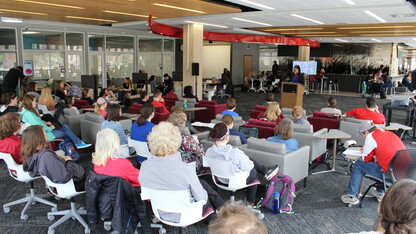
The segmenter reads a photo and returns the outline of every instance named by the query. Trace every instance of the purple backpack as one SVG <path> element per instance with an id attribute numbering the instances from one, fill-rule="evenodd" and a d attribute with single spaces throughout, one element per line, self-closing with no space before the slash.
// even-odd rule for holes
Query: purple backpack
<path id="1" fill-rule="evenodd" d="M 279 209 L 279 213 L 293 213 L 293 209 L 292 209 L 294 201 L 296 188 L 293 182 L 292 178 L 286 175 L 281 175 L 277 174 L 269 182 L 266 188 L 266 193 L 264 197 L 256 204 L 260 207 L 264 207 L 270 210 L 274 209 L 273 208 L 273 193 L 276 192 L 280 193 L 280 197 L 279 202 L 280 206 Z"/>

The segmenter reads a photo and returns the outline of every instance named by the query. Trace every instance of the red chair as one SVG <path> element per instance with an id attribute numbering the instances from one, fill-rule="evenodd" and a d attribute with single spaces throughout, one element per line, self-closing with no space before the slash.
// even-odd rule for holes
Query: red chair
<path id="1" fill-rule="evenodd" d="M 332 113 L 327 113 L 316 111 L 314 111 L 312 116 L 308 117 L 307 119 L 313 127 L 313 131 L 315 132 L 320 130 L 321 129 L 325 128 L 330 129 L 339 129 L 340 121 L 340 116 Z"/>
<path id="2" fill-rule="evenodd" d="M 130 107 L 129 105 L 128 111 L 129 109 L 129 113 L 136 114 L 140 114 L 140 110 L 143 105 L 136 102 L 134 102 Z"/>
<path id="3" fill-rule="evenodd" d="M 74 105 L 76 107 L 79 109 L 88 108 L 94 108 L 94 105 L 91 105 L 87 102 L 89 101 L 84 100 L 76 99 Z"/>
<path id="4" fill-rule="evenodd" d="M 163 98 L 165 102 L 165 106 L 170 112 L 170 108 L 173 106 L 175 106 L 175 102 L 179 100 L 178 97 L 167 96 L 163 96 Z"/>
<path id="5" fill-rule="evenodd" d="M 165 121 L 167 120 L 170 114 L 171 113 L 166 113 L 164 112 L 162 107 L 161 106 L 157 106 L 156 108 L 155 106 L 155 114 L 153 120 L 152 118 L 152 123 L 157 124 L 160 122 Z"/>
<path id="6" fill-rule="evenodd" d="M 267 108 L 268 107 L 264 106 L 257 105 L 256 104 L 255 109 L 251 110 L 250 113 L 250 118 L 252 118 L 257 119 L 259 114 L 262 112 L 265 112 Z"/>
<path id="7" fill-rule="evenodd" d="M 250 118 L 247 123 L 242 126 L 258 128 L 259 129 L 259 133 L 258 138 L 267 138 L 273 136 L 274 136 L 274 128 L 276 124 L 276 122 L 274 122 L 259 120 L 252 118 Z"/>
<path id="8" fill-rule="evenodd" d="M 212 122 L 210 121 L 214 119 L 215 119 L 217 114 L 219 114 L 226 110 L 226 104 L 219 104 L 218 105 L 216 101 L 210 101 L 202 100 L 195 104 L 195 107 L 205 107 L 208 109 L 197 111 L 195 113 L 195 120 L 198 121 L 208 123 Z"/>

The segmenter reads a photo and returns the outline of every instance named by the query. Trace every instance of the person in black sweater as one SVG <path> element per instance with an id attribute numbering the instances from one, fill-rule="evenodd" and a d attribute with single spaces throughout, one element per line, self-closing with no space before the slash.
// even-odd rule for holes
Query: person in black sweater
<path id="1" fill-rule="evenodd" d="M 1 101 L 4 105 L 0 107 L 0 116 L 1 116 L 9 112 L 18 112 L 19 109 L 17 105 L 18 103 L 18 99 L 16 95 L 17 94 L 12 93 L 8 92 L 10 93 L 5 93 L 1 95 Z"/>
<path id="2" fill-rule="evenodd" d="M 199 102 L 198 98 L 193 94 L 193 87 L 189 85 L 190 86 L 185 86 L 184 91 L 183 99 L 184 98 L 195 98 L 196 102 Z"/>
<path id="3" fill-rule="evenodd" d="M 64 100 L 66 95 L 64 89 L 65 84 L 64 83 L 62 80 L 58 80 L 57 82 L 56 80 L 55 92 L 55 96 L 59 97 L 62 100 Z"/>
<path id="4" fill-rule="evenodd" d="M 6 75 L 5 75 L 2 87 L 2 92 L 5 93 L 11 92 L 14 93 L 16 92 L 16 88 L 18 84 L 20 78 L 20 80 L 22 80 L 26 78 L 23 73 L 23 67 L 19 66 L 18 66 L 15 68 L 10 69 Z"/>

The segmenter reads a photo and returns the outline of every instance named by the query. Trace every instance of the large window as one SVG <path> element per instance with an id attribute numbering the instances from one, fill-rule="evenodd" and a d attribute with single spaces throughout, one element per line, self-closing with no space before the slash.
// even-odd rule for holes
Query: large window
<path id="1" fill-rule="evenodd" d="M 260 52 L 259 61 L 260 59 L 259 70 L 262 71 L 272 71 L 273 61 L 277 61 L 278 65 L 279 64 L 277 54 L 277 48 L 260 48 Z"/>
<path id="2" fill-rule="evenodd" d="M 16 66 L 17 66 L 17 58 L 16 37 L 16 33 L 14 29 L 0 29 L 0 80 L 1 84 L 3 82 L 3 78 L 8 71 L 12 68 Z"/>
<path id="3" fill-rule="evenodd" d="M 134 71 L 134 37 L 124 36 L 112 36 L 108 35 L 106 38 L 106 60 L 108 76 L 112 79 L 115 78 L 121 78 L 128 77 L 132 78 L 132 74 Z"/>
<path id="4" fill-rule="evenodd" d="M 163 78 L 161 78 L 164 73 L 172 74 L 174 63 L 174 40 L 170 39 L 139 38 L 139 52 L 138 57 L 139 69 L 143 71 L 149 75 L 147 76 L 153 75 L 157 76 L 159 82 Z"/>
<path id="5" fill-rule="evenodd" d="M 22 32 L 23 36 L 23 48 L 26 50 L 64 50 L 64 33 L 62 32 L 57 32 L 35 31 L 24 31 Z"/>
<path id="6" fill-rule="evenodd" d="M 63 73 L 64 69 L 64 57 L 65 55 L 63 51 L 62 52 L 56 51 L 58 52 L 48 51 L 25 51 L 23 58 L 25 60 L 33 60 L 34 80 L 45 81 L 51 78 L 55 80 L 61 79 L 65 78 L 65 73 Z"/>

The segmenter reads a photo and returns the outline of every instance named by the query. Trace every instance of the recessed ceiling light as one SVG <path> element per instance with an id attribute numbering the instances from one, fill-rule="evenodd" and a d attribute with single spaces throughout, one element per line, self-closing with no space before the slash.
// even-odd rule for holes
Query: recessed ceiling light
<path id="1" fill-rule="evenodd" d="M 241 21 L 246 22 L 257 24 L 267 26 L 273 26 L 270 24 L 264 23 L 250 20 L 239 18 L 233 17 L 232 19 Z"/>
<path id="2" fill-rule="evenodd" d="M 0 11 L 10 12 L 17 13 L 26 14 L 41 15 L 46 15 L 48 14 L 35 12 L 24 11 L 16 10 L 4 9 L 0 9 Z"/>
<path id="3" fill-rule="evenodd" d="M 342 0 L 345 2 L 350 5 L 356 5 L 356 3 L 351 0 Z"/>
<path id="4" fill-rule="evenodd" d="M 287 35 L 294 34 L 335 34 L 338 32 L 283 32 L 279 34 L 289 34 Z"/>
<path id="5" fill-rule="evenodd" d="M 51 3 L 42 2 L 27 0 L 13 0 L 15 1 L 29 3 L 43 5 L 45 5 L 59 7 L 69 8 L 76 9 L 84 9 L 86 8 L 75 6 L 67 5 Z"/>
<path id="6" fill-rule="evenodd" d="M 21 23 L 23 22 L 22 19 L 14 18 L 5 17 L 1 17 L 1 22 L 10 23 Z"/>
<path id="7" fill-rule="evenodd" d="M 105 19 L 93 18 L 84 17 L 72 16 L 65 16 L 65 18 L 77 19 L 90 20 L 97 21 L 112 22 L 117 22 L 119 21 Z"/>
<path id="8" fill-rule="evenodd" d="M 248 0 L 239 0 L 239 1 L 243 2 L 256 6 L 270 10 L 274 10 L 274 8 L 269 6 L 264 5 L 259 3 Z"/>
<path id="9" fill-rule="evenodd" d="M 217 27 L 222 28 L 229 28 L 226 26 L 219 25 L 206 23 L 191 21 L 185 21 L 183 22 L 190 23 L 201 24 L 209 26 Z"/>
<path id="10" fill-rule="evenodd" d="M 309 21 L 319 24 L 324 24 L 323 22 L 319 21 L 306 17 L 296 14 L 291 14 L 291 16 L 295 17 Z"/>
<path id="11" fill-rule="evenodd" d="M 207 13 L 202 11 L 186 8 L 170 5 L 158 3 L 151 3 L 154 5 L 164 7 L 176 9 L 181 10 L 193 12 L 200 13 L 202 14 Z"/>
<path id="12" fill-rule="evenodd" d="M 416 38 L 412 38 L 412 39 L 416 41 Z"/>
<path id="13" fill-rule="evenodd" d="M 290 36 L 301 37 L 345 37 L 348 35 L 343 35 L 339 34 L 331 35 L 333 34 L 329 35 L 317 34 L 318 35 L 314 34 L 295 34 L 297 35 L 292 35 Z"/>
<path id="14" fill-rule="evenodd" d="M 132 13 L 120 12 L 107 10 L 103 10 L 103 12 L 107 13 L 118 14 L 125 15 L 134 16 L 147 18 L 149 16 L 147 15 L 134 14 Z M 152 16 L 152 18 L 158 18 L 153 16 Z"/>
<path id="15" fill-rule="evenodd" d="M 416 14 L 393 14 L 390 16 L 397 18 L 402 18 L 411 17 L 415 17 L 416 15 Z"/>
<path id="16" fill-rule="evenodd" d="M 359 31 L 355 31 L 349 33 L 395 33 L 410 32 L 415 32 L 415 30 L 393 30 L 391 31 L 365 31 L 367 32 Z"/>
<path id="17" fill-rule="evenodd" d="M 25 31 L 23 32 L 21 33 L 23 34 L 27 34 L 25 35 L 33 34 L 37 34 L 40 32 L 30 31 Z"/>
<path id="18" fill-rule="evenodd" d="M 294 31 L 309 30 L 321 30 L 324 28 L 288 28 L 284 29 L 266 29 L 262 31 Z"/>
<path id="19" fill-rule="evenodd" d="M 381 42 L 383 41 L 373 38 L 370 39 L 377 42 Z"/>
<path id="20" fill-rule="evenodd" d="M 348 41 L 349 43 L 349 41 L 341 39 L 336 38 L 335 40 L 334 38 L 334 40 L 347 43 Z"/>
<path id="21" fill-rule="evenodd" d="M 390 36 L 394 37 L 401 36 L 411 36 L 416 35 L 416 31 L 415 33 L 401 33 L 400 35 L 396 34 L 388 33 L 390 34 L 360 34 L 360 36 L 371 37 L 386 36 Z"/>
<path id="22" fill-rule="evenodd" d="M 383 19 L 372 12 L 368 10 L 364 10 L 366 11 L 362 11 L 365 13 L 381 22 L 383 22 L 383 23 L 387 21 Z"/>
<path id="23" fill-rule="evenodd" d="M 377 26 L 355 27 L 340 27 L 336 29 L 344 29 L 342 30 L 347 29 L 349 30 L 354 29 L 373 29 L 384 28 L 382 29 L 389 28 L 409 28 L 414 27 L 416 26 L 408 25 L 395 25 L 391 26 Z"/>

